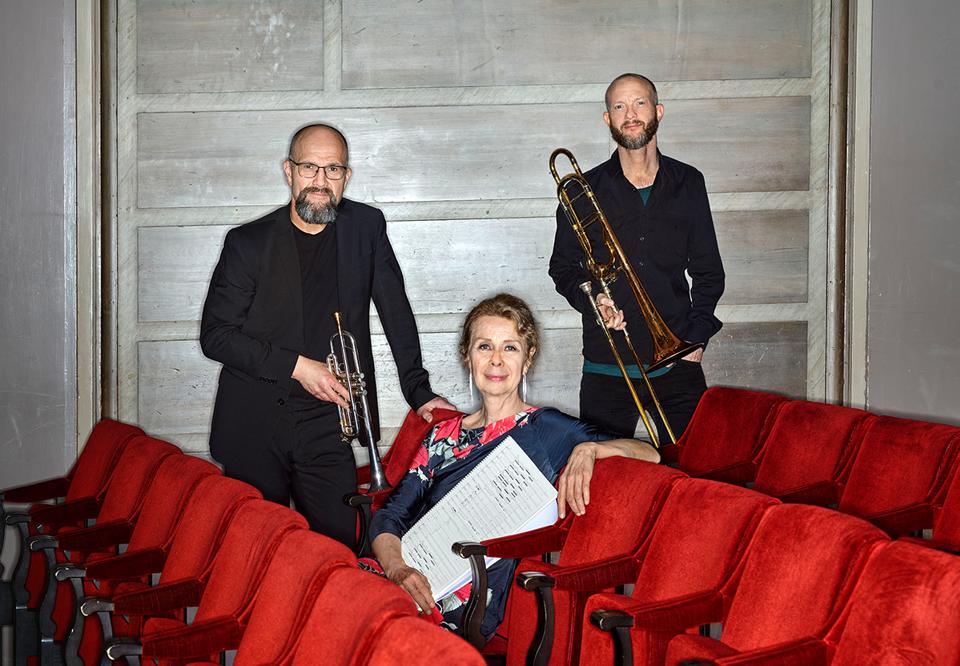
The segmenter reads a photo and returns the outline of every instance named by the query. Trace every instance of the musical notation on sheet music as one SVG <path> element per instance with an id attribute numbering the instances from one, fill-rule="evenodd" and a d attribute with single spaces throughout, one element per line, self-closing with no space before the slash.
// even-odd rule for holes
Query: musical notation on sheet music
<path id="1" fill-rule="evenodd" d="M 442 599 L 466 583 L 470 575 L 469 563 L 452 553 L 451 546 L 456 541 L 480 541 L 515 534 L 552 524 L 557 520 L 556 490 L 514 440 L 508 437 L 413 526 L 402 539 L 402 553 L 405 561 L 422 572 L 429 580 L 435 600 Z M 487 558 L 488 567 L 497 558 Z"/>

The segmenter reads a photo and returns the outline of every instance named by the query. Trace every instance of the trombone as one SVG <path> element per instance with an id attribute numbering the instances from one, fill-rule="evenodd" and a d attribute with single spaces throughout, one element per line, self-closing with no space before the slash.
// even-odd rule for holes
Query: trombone
<path id="1" fill-rule="evenodd" d="M 338 407 L 342 439 L 346 444 L 358 437 L 367 448 L 370 461 L 370 477 L 369 492 L 374 493 L 391 488 L 384 471 L 373 433 L 364 375 L 361 369 L 355 339 L 350 332 L 343 330 L 340 312 L 333 312 L 337 331 L 330 339 L 331 351 L 327 358 L 327 367 L 348 391 L 348 408 Z"/>
<path id="2" fill-rule="evenodd" d="M 682 340 L 671 331 L 655 307 L 629 261 L 618 239 L 572 153 L 564 148 L 558 148 L 549 157 L 549 167 L 557 186 L 557 196 L 569 222 L 584 252 L 587 271 L 605 294 L 612 299 L 609 285 L 622 274 L 625 278 L 639 307 L 653 344 L 653 356 L 649 365 L 645 368 L 636 351 L 626 328 L 622 331 L 625 343 L 637 366 L 672 444 L 676 439 L 647 373 L 668 365 L 697 349 L 703 347 L 703 343 L 690 343 Z M 659 439 L 651 423 L 610 331 L 603 322 L 590 280 L 579 285 L 587 296 L 598 324 L 604 333 L 618 367 L 654 446 L 659 448 Z M 601 236 L 609 258 L 607 262 L 597 261 L 593 246 L 586 233 L 587 228 L 595 223 L 599 225 Z M 567 157 L 573 171 L 561 178 L 556 167 L 556 159 L 561 156 Z"/>

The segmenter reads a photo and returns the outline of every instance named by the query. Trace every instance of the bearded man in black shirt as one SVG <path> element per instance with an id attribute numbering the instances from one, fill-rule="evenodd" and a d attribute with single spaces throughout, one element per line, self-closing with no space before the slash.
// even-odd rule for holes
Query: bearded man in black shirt
<path id="1" fill-rule="evenodd" d="M 642 75 L 627 73 L 618 77 L 606 88 L 604 120 L 618 146 L 610 159 L 584 174 L 653 303 L 671 330 L 685 341 L 704 343 L 722 327 L 713 312 L 724 289 L 724 274 L 702 173 L 693 167 L 661 154 L 657 147 L 657 130 L 664 113 L 654 83 Z M 639 414 L 585 294 L 578 287 L 589 278 L 583 252 L 563 211 L 558 208 L 556 233 L 549 271 L 558 291 L 582 314 L 584 364 L 580 392 L 580 417 L 618 436 L 631 437 L 636 430 Z M 703 351 L 699 349 L 674 364 L 650 373 L 651 381 L 677 438 L 683 432 L 706 386 L 700 363 Z M 640 358 L 646 365 L 652 356 L 652 343 L 642 315 L 625 279 L 618 279 L 611 285 L 612 299 L 601 293 L 597 299 L 606 326 L 618 330 L 627 325 Z M 665 431 L 636 365 L 627 367 L 644 405 L 653 418 L 662 441 L 666 441 Z M 602 247 L 597 224 L 587 229 L 594 248 Z M 629 358 L 624 348 L 620 355 Z"/>
<path id="2" fill-rule="evenodd" d="M 342 197 L 351 175 L 346 139 L 334 127 L 319 124 L 302 127 L 292 138 L 283 168 L 292 195 L 289 204 L 228 232 L 203 308 L 200 341 L 204 354 L 222 364 L 211 427 L 210 450 L 227 474 L 256 486 L 268 500 L 288 505 L 292 498 L 313 529 L 353 546 L 356 514 L 341 501 L 346 493 L 355 492 L 357 480 L 352 448 L 341 441 L 337 405 L 346 406 L 347 391 L 327 368 L 326 361 L 335 327 L 333 311 L 341 312 L 344 326 L 357 340 L 361 369 L 365 374 L 375 438 L 379 439 L 376 385 L 369 324 L 371 298 L 375 305 L 398 370 L 401 391 L 408 404 L 428 421 L 433 408 L 452 406 L 432 391 L 422 363 L 417 327 L 404 289 L 402 273 L 386 234 L 385 216 L 377 209 Z"/>

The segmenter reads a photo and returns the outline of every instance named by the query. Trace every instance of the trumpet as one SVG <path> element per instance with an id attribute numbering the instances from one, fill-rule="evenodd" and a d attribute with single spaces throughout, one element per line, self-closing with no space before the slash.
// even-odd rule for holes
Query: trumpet
<path id="1" fill-rule="evenodd" d="M 337 331 L 330 339 L 331 351 L 327 358 L 327 365 L 329 370 L 348 391 L 348 408 L 338 407 L 342 440 L 347 443 L 358 437 L 368 451 L 370 462 L 370 476 L 369 493 L 378 492 L 392 488 L 387 480 L 373 433 L 364 374 L 361 370 L 355 338 L 350 332 L 343 330 L 340 312 L 333 312 Z"/>
<path id="2" fill-rule="evenodd" d="M 558 148 L 549 157 L 549 168 L 557 186 L 557 195 L 563 210 L 584 252 L 587 272 L 611 300 L 610 284 L 622 274 L 626 280 L 637 302 L 653 344 L 653 356 L 649 365 L 645 368 L 634 347 L 627 329 L 623 329 L 624 342 L 639 370 L 671 442 L 677 441 L 647 373 L 665 366 L 703 346 L 703 343 L 690 343 L 682 340 L 671 331 L 657 310 L 629 261 L 618 239 L 572 153 L 565 148 Z M 654 446 L 659 448 L 659 439 L 648 417 L 610 331 L 605 325 L 592 291 L 593 287 L 589 280 L 579 286 L 590 302 L 598 324 L 603 330 L 613 355 Z M 592 224 L 598 224 L 603 243 L 609 258 L 606 262 L 598 261 L 595 251 L 586 231 Z M 562 155 L 570 161 L 572 172 L 561 177 L 557 171 L 556 161 Z"/>

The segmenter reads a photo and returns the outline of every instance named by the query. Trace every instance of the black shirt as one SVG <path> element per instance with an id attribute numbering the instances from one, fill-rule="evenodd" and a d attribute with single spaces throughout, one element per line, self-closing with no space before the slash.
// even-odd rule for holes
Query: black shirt
<path id="1" fill-rule="evenodd" d="M 303 333 L 304 347 L 303 355 L 314 360 L 325 361 L 330 351 L 330 339 L 336 330 L 333 314 L 339 307 L 337 268 L 337 250 L 335 225 L 329 225 L 321 232 L 315 235 L 307 234 L 294 226 L 294 232 L 300 268 L 304 329 Z M 290 396 L 316 402 L 298 382 L 294 382 Z"/>
<path id="2" fill-rule="evenodd" d="M 665 322 L 677 336 L 691 342 L 706 342 L 723 325 L 713 314 L 724 289 L 724 274 L 703 177 L 697 169 L 659 153 L 659 169 L 645 206 L 639 191 L 624 176 L 616 150 L 610 159 L 584 174 L 641 282 Z M 590 278 L 585 266 L 584 253 L 562 209 L 558 207 L 556 236 L 549 271 L 558 291 L 583 317 L 583 353 L 586 360 L 598 363 L 615 363 L 608 344 L 579 285 Z M 652 355 L 651 339 L 625 277 L 621 275 L 610 287 L 617 306 L 624 310 L 629 331 L 641 360 L 648 363 Z M 606 262 L 609 258 L 601 239 L 599 224 L 587 228 L 596 260 Z M 692 278 L 692 289 L 688 285 L 685 270 Z M 594 282 L 594 294 L 598 293 L 599 286 Z"/>

